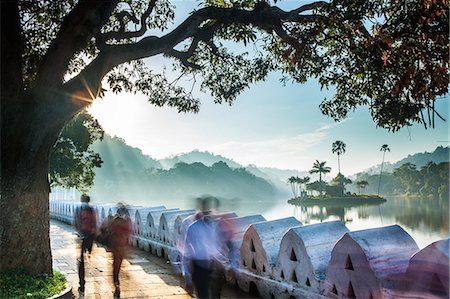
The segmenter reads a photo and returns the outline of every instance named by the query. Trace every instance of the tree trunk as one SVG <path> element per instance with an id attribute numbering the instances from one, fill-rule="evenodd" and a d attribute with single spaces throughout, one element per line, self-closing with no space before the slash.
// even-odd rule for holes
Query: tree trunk
<path id="1" fill-rule="evenodd" d="M 55 113 L 55 105 L 41 97 L 20 96 L 11 101 L 2 101 L 1 180 L 0 223 L 0 269 L 23 268 L 33 274 L 52 274 L 52 260 L 49 233 L 49 184 L 48 180 L 49 158 L 53 145 L 64 123 L 64 117 Z"/>
<path id="2" fill-rule="evenodd" d="M 2 172 L 0 212 L 0 234 L 1 238 L 0 269 L 23 268 L 34 274 L 52 274 L 52 261 L 49 234 L 49 190 L 48 175 L 49 155 L 57 133 L 49 134 L 49 130 L 44 134 L 47 128 L 43 120 L 41 125 L 36 125 L 36 121 L 15 121 L 7 115 L 2 116 Z M 16 115 L 18 119 L 23 117 Z"/>
<path id="3" fill-rule="evenodd" d="M 2 190 L 2 199 L 0 205 L 0 228 L 1 238 L 0 269 L 23 268 L 33 274 L 52 274 L 52 260 L 49 235 L 49 220 L 48 189 L 47 182 L 42 182 L 42 179 L 37 179 L 33 182 L 23 177 L 15 177 L 8 183 L 9 187 Z M 34 185 L 34 187 L 26 188 L 20 187 L 27 184 Z"/>

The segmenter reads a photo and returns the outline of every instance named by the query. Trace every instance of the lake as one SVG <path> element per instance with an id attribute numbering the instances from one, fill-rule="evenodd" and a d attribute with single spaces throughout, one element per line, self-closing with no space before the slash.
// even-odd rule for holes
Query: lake
<path id="1" fill-rule="evenodd" d="M 222 200 L 220 210 L 222 212 L 234 211 L 240 216 L 255 214 L 261 214 L 268 220 L 272 220 L 285 217 L 294 216 L 304 224 L 311 224 L 325 221 L 338 220 L 342 221 L 351 231 L 398 224 L 413 237 L 420 249 L 435 241 L 449 237 L 449 207 L 448 202 L 441 204 L 433 200 L 425 199 L 398 197 L 386 197 L 387 202 L 377 205 L 349 206 L 344 207 L 296 206 L 289 204 L 286 199 L 268 200 L 252 200 L 236 199 Z M 149 202 L 128 202 L 128 204 L 153 205 L 164 205 L 169 208 L 175 207 L 182 208 L 194 208 L 195 206 L 192 200 L 181 200 L 176 202 L 153 201 Z"/>

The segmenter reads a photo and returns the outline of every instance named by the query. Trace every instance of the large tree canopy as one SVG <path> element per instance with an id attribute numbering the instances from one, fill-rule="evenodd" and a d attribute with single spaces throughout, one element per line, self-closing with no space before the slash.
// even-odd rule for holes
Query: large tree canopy
<path id="1" fill-rule="evenodd" d="M 366 1 L 348 0 L 299 2 L 296 8 L 286 11 L 270 1 L 238 0 L 213 0 L 199 1 L 199 6 L 179 24 L 168 29 L 176 11 L 169 0 L 54 1 L 50 0 L 22 1 L 1 1 L 1 31 L 2 199 L 0 205 L 0 231 L 1 239 L 0 268 L 23 266 L 36 273 L 51 273 L 51 258 L 48 234 L 48 169 L 50 152 L 64 125 L 106 90 L 144 93 L 152 104 L 176 107 L 180 112 L 198 111 L 200 103 L 193 95 L 191 88 L 183 88 L 178 80 L 169 80 L 164 73 L 157 73 L 143 62 L 144 58 L 163 54 L 173 60 L 175 69 L 213 96 L 216 102 L 232 103 L 240 92 L 254 82 L 265 79 L 269 71 L 280 70 L 284 79 L 301 83 L 315 76 L 323 87 L 333 86 L 336 91 L 334 98 L 324 100 L 320 107 L 323 113 L 337 120 L 345 118 L 348 112 L 361 105 L 367 105 L 374 120 L 379 126 L 393 131 L 416 122 L 433 126 L 435 117 L 435 101 L 448 91 L 448 0 L 414 0 L 398 1 L 376 0 Z M 230 42 L 252 45 L 254 51 L 234 53 L 225 47 Z"/>

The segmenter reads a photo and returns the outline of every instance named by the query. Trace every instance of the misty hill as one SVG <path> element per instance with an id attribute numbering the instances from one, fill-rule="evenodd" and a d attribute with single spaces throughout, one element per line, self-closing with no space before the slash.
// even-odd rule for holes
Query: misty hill
<path id="1" fill-rule="evenodd" d="M 242 168 L 243 166 L 230 159 L 223 156 L 205 151 L 195 150 L 190 152 L 172 156 L 169 158 L 159 160 L 160 164 L 166 169 L 173 167 L 178 162 L 192 163 L 199 162 L 207 166 L 210 166 L 220 161 L 225 163 L 232 168 Z M 274 185 L 279 192 L 284 193 L 290 193 L 290 187 L 286 183 L 287 179 L 292 176 L 312 176 L 306 171 L 300 171 L 288 169 L 281 169 L 266 167 L 258 167 L 255 165 L 251 164 L 244 167 L 247 171 L 256 176 L 264 179 Z"/>
<path id="2" fill-rule="evenodd" d="M 133 197 L 133 201 L 142 201 L 146 199 L 182 200 L 192 198 L 204 194 L 211 194 L 219 197 L 230 198 L 262 199 L 275 197 L 277 191 L 275 187 L 265 180 L 250 173 L 243 168 L 230 168 L 225 162 L 218 162 L 209 167 L 203 164 L 198 162 L 190 164 L 180 162 L 170 169 L 157 169 L 153 168 L 140 172 L 130 172 L 122 170 L 118 170 L 114 173 L 108 176 L 100 175 L 96 178 L 96 182 L 90 193 L 97 198 L 107 198 L 114 201 Z"/>
<path id="3" fill-rule="evenodd" d="M 287 183 L 288 178 L 292 176 L 304 177 L 305 176 L 312 176 L 306 171 L 301 171 L 286 169 L 281 169 L 265 167 L 258 167 L 252 164 L 245 167 L 249 172 L 255 175 L 263 178 L 272 183 L 281 192 L 290 193 L 291 187 Z"/>
<path id="4" fill-rule="evenodd" d="M 418 169 L 424 166 L 429 162 L 433 162 L 437 164 L 444 162 L 448 162 L 450 157 L 450 147 L 438 146 L 433 152 L 429 152 L 417 153 L 412 155 L 408 155 L 408 156 L 394 163 L 385 162 L 383 167 L 383 171 L 389 172 L 393 172 L 394 169 L 397 168 L 406 163 L 411 163 L 416 165 Z M 376 174 L 380 172 L 381 164 L 372 167 L 362 172 L 370 174 Z"/>
<path id="5" fill-rule="evenodd" d="M 158 198 L 165 199 L 183 199 L 190 198 L 204 194 L 212 194 L 220 197 L 231 198 L 239 197 L 255 199 L 272 198 L 280 192 L 272 183 L 251 173 L 229 159 L 206 152 L 195 151 L 191 153 L 184 154 L 179 158 L 175 156 L 163 162 L 166 166 L 179 160 L 192 161 L 199 157 L 206 163 L 212 163 L 209 165 L 199 162 L 188 163 L 184 162 L 177 162 L 170 169 L 163 168 L 160 162 L 145 155 L 139 149 L 126 145 L 123 139 L 106 135 L 104 140 L 93 145 L 92 149 L 100 154 L 103 161 L 102 167 L 96 170 L 95 184 L 90 193 L 97 198 L 112 201 L 124 200 L 130 198 L 141 200 Z M 237 165 L 240 167 L 231 167 L 219 157 L 233 165 Z"/>
<path id="6" fill-rule="evenodd" d="M 211 166 L 215 163 L 221 161 L 226 163 L 229 167 L 234 168 L 239 168 L 243 166 L 232 160 L 227 158 L 220 155 L 216 155 L 207 151 L 194 150 L 190 152 L 176 155 L 164 159 L 160 159 L 159 162 L 164 169 L 169 169 L 174 167 L 176 163 L 183 162 L 189 164 L 199 162 L 207 166 Z"/>
<path id="7" fill-rule="evenodd" d="M 101 168 L 97 169 L 96 172 L 97 176 L 107 176 L 118 171 L 118 170 L 128 172 L 140 172 L 150 168 L 161 168 L 160 162 L 148 156 L 144 155 L 140 149 L 132 147 L 126 144 L 124 140 L 118 137 L 112 137 L 109 135 L 105 134 L 103 141 L 96 141 L 91 147 L 95 152 L 99 153 L 103 161 Z"/>

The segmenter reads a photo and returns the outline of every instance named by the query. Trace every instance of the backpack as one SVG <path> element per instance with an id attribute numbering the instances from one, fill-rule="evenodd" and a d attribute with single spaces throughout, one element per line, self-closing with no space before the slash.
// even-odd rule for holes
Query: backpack
<path id="1" fill-rule="evenodd" d="M 79 230 L 81 234 L 86 235 L 87 235 L 95 233 L 96 229 L 96 219 L 95 212 L 93 208 L 89 206 L 82 206 L 79 211 L 78 222 Z"/>

